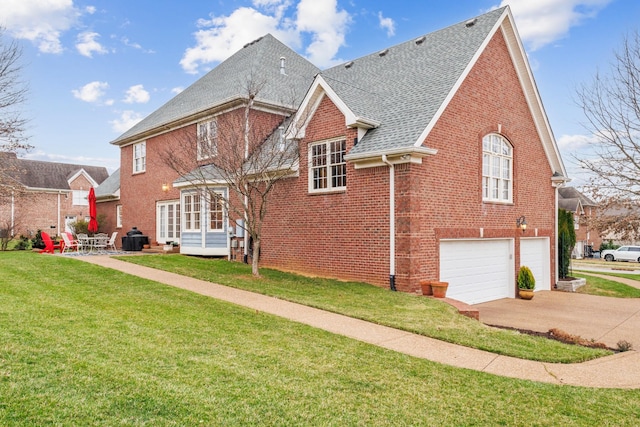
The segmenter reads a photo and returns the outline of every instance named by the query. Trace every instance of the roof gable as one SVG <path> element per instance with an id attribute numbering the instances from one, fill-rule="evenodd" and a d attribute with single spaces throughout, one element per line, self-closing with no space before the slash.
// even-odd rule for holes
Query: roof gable
<path id="1" fill-rule="evenodd" d="M 347 154 L 347 160 L 363 165 L 378 166 L 384 154 L 418 153 L 418 157 L 436 152 L 422 145 L 485 49 L 498 31 L 502 32 L 551 169 L 558 172 L 556 180 L 565 181 L 567 174 L 545 112 L 522 44 L 515 28 L 510 10 L 508 6 L 446 28 L 323 71 L 316 79 L 301 106 L 296 117 L 300 121 L 313 110 L 313 103 L 317 101 L 320 89 L 338 106 L 347 119 L 346 126 L 360 128 L 358 144 Z M 408 162 L 417 160 L 413 155 L 407 156 Z M 353 118 L 364 118 L 364 126 Z M 298 128 L 304 129 L 304 124 L 297 123 Z"/>
<path id="2" fill-rule="evenodd" d="M 260 85 L 261 89 L 254 100 L 256 104 L 262 103 L 294 110 L 301 100 L 315 76 L 320 70 L 308 61 L 269 34 L 253 42 L 248 44 L 147 117 L 112 142 L 112 144 L 123 145 L 181 124 L 186 120 L 194 120 L 214 109 L 247 97 L 246 84 Z M 281 67 L 284 57 L 284 69 Z"/>
<path id="3" fill-rule="evenodd" d="M 28 189 L 47 190 L 70 190 L 70 183 L 82 175 L 86 177 L 92 185 L 97 185 L 104 181 L 108 176 L 108 170 L 104 167 L 29 160 L 12 157 L 6 158 L 8 166 L 6 170 L 10 176 Z"/>

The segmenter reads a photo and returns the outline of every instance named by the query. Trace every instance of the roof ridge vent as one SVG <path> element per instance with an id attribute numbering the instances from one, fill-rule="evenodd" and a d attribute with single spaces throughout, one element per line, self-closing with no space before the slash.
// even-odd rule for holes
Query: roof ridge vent
<path id="1" fill-rule="evenodd" d="M 351 61 L 347 62 L 344 66 L 347 70 L 348 69 L 352 67 L 354 63 L 353 61 Z"/>
<path id="2" fill-rule="evenodd" d="M 388 47 L 387 49 L 385 49 L 379 52 L 378 55 L 381 57 L 385 56 L 389 51 Z"/>
<path id="3" fill-rule="evenodd" d="M 418 38 L 414 41 L 416 45 L 420 45 L 426 40 L 426 36 L 424 35 Z"/>
<path id="4" fill-rule="evenodd" d="M 477 18 L 472 18 L 474 19 L 470 19 L 464 23 L 467 28 L 474 26 L 477 22 Z"/>

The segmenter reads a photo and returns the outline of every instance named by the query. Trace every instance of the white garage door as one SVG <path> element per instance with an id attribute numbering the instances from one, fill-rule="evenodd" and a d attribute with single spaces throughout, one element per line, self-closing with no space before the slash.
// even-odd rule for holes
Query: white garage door
<path id="1" fill-rule="evenodd" d="M 487 240 L 448 240 L 440 242 L 440 281 L 449 282 L 447 297 L 472 304 L 515 296 L 515 291 L 513 249 L 513 241 L 509 239 L 501 239 Z"/>
<path id="2" fill-rule="evenodd" d="M 529 267 L 533 273 L 536 283 L 535 291 L 544 290 L 550 290 L 550 257 L 549 253 L 550 249 L 549 238 L 529 238 L 520 240 L 520 265 Z"/>

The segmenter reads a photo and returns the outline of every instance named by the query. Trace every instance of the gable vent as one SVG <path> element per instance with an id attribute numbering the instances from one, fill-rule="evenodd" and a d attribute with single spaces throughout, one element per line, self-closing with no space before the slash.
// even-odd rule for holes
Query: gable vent
<path id="1" fill-rule="evenodd" d="M 381 57 L 385 56 L 389 51 L 389 49 L 385 49 L 381 51 L 377 54 Z"/>
<path id="2" fill-rule="evenodd" d="M 426 36 L 422 36 L 420 37 L 416 39 L 415 38 L 415 43 L 416 45 L 420 45 L 426 40 Z"/>
<path id="3" fill-rule="evenodd" d="M 465 22 L 465 26 L 468 28 L 469 27 L 471 27 L 475 25 L 477 21 L 477 18 L 473 18 Z"/>
<path id="4" fill-rule="evenodd" d="M 343 66 L 347 69 L 351 68 L 353 66 L 354 62 L 352 61 L 348 62 Z"/>

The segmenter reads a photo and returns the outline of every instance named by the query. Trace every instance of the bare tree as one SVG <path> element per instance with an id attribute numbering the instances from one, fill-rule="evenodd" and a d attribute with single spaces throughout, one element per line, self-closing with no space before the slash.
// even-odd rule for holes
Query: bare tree
<path id="1" fill-rule="evenodd" d="M 621 49 L 615 53 L 614 61 L 609 74 L 597 73 L 590 84 L 581 86 L 577 93 L 577 101 L 587 119 L 586 127 L 596 137 L 593 146 L 594 156 L 590 158 L 577 158 L 578 165 L 589 172 L 591 177 L 586 189 L 600 205 L 599 214 L 594 220 L 592 225 L 604 233 L 609 232 L 624 239 L 637 239 L 640 220 L 640 34 L 636 31 L 624 39 Z"/>
<path id="2" fill-rule="evenodd" d="M 280 103 L 291 107 L 280 108 L 280 114 L 265 113 L 265 107 L 257 100 L 264 84 L 248 80 L 242 89 L 244 96 L 237 101 L 236 107 L 198 124 L 200 128 L 197 132 L 175 132 L 174 145 L 180 145 L 180 154 L 171 147 L 163 156 L 165 163 L 188 183 L 206 192 L 210 203 L 223 203 L 226 210 L 244 221 L 241 226 L 246 235 L 245 251 L 252 249 L 252 274 L 259 277 L 259 259 L 263 224 L 267 214 L 269 198 L 278 182 L 291 176 L 296 172 L 298 163 L 298 149 L 297 142 L 285 140 L 285 128 L 294 110 L 292 103 Z M 223 195 L 213 190 L 216 184 L 228 188 L 228 194 Z"/>
<path id="3" fill-rule="evenodd" d="M 20 60 L 22 53 L 20 47 L 15 40 L 7 41 L 2 27 L 0 27 L 0 211 L 12 212 L 12 205 L 24 190 L 24 186 L 20 182 L 21 171 L 18 165 L 17 153 L 28 150 L 32 147 L 26 143 L 27 139 L 25 133 L 26 119 L 23 118 L 21 107 L 25 100 L 27 89 L 26 85 L 20 78 L 21 70 Z M 4 223 L 4 217 L 2 218 L 4 237 L 12 237 L 16 219 L 9 213 L 8 222 Z"/>

